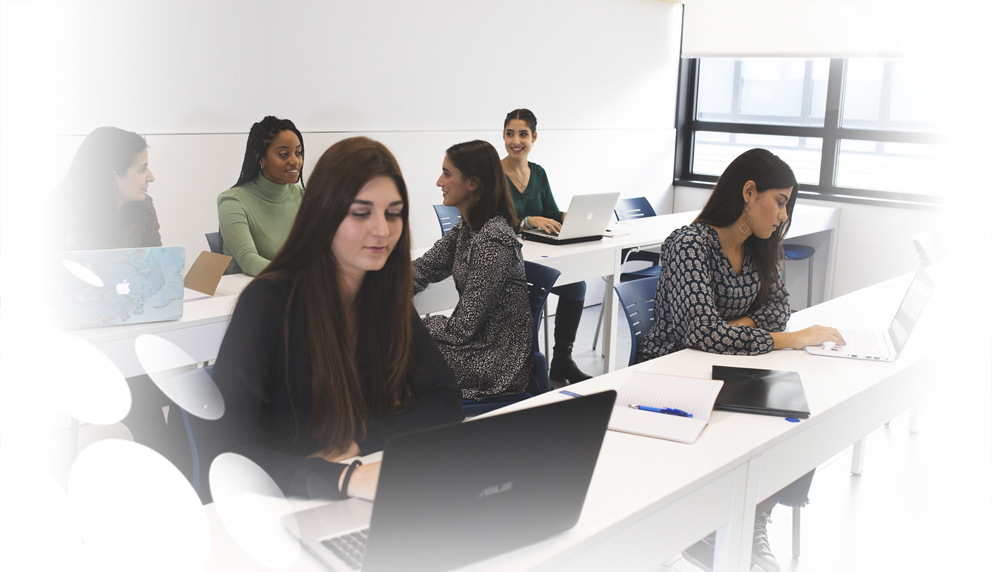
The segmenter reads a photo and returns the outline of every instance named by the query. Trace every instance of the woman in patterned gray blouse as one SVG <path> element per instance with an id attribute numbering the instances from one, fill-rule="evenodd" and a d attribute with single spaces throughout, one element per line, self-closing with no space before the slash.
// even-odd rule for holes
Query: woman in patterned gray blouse
<path id="1" fill-rule="evenodd" d="M 446 151 L 437 185 L 442 191 L 444 205 L 457 207 L 463 217 L 428 252 L 414 262 L 415 291 L 420 292 L 428 286 L 452 276 L 459 294 L 459 301 L 450 317 L 431 316 L 424 320 L 428 330 L 452 369 L 464 398 L 478 400 L 522 393 L 527 386 L 533 366 L 532 321 L 521 246 L 512 228 L 517 222 L 513 203 L 508 191 L 498 155 L 488 142 L 477 140 L 454 145 Z"/>
<path id="2" fill-rule="evenodd" d="M 835 328 L 815 326 L 795 332 L 783 332 L 790 315 L 789 296 L 778 270 L 782 240 L 788 229 L 797 194 L 798 184 L 790 167 L 767 149 L 753 149 L 743 153 L 730 164 L 719 179 L 708 201 L 694 222 L 673 232 L 662 245 L 661 260 L 662 269 L 654 304 L 655 324 L 638 348 L 638 362 L 688 348 L 723 354 L 756 355 L 783 348 L 802 348 L 828 341 L 840 344 L 845 342 Z"/>
<path id="3" fill-rule="evenodd" d="M 802 348 L 828 341 L 843 345 L 844 340 L 836 329 L 817 325 L 795 332 L 783 332 L 790 316 L 789 295 L 778 271 L 782 241 L 788 229 L 799 185 L 789 165 L 765 149 L 753 149 L 740 154 L 721 175 L 706 205 L 693 223 L 671 233 L 661 248 L 661 272 L 654 304 L 655 324 L 638 348 L 638 362 L 688 348 L 723 354 L 756 355 L 783 348 Z M 767 572 L 776 572 L 780 569 L 767 540 L 767 523 L 774 505 L 804 506 L 813 477 L 812 471 L 757 505 L 751 561 Z M 712 535 L 683 552 L 687 559 L 706 568 L 712 562 L 713 546 Z"/>

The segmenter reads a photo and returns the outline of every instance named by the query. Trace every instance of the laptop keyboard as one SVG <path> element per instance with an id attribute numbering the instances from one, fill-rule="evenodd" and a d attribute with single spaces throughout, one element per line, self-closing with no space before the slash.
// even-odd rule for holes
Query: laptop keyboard
<path id="1" fill-rule="evenodd" d="M 549 233 L 542 230 L 536 229 L 538 230 L 528 230 L 524 233 L 539 235 L 543 237 L 548 238 L 554 240 L 560 240 L 560 236 L 556 233 Z"/>
<path id="2" fill-rule="evenodd" d="M 857 354 L 862 354 L 876 356 L 883 356 L 889 353 L 884 335 L 881 332 L 869 330 L 851 330 L 839 329 L 839 331 L 846 341 L 846 351 Z"/>
<path id="3" fill-rule="evenodd" d="M 368 533 L 368 528 L 324 540 L 320 543 L 331 551 L 337 557 L 355 570 L 360 570 L 363 564 Z"/>

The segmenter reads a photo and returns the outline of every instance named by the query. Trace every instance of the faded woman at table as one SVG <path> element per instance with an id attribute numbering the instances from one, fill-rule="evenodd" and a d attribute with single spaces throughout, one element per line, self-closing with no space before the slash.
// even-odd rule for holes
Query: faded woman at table
<path id="1" fill-rule="evenodd" d="M 661 249 L 661 271 L 654 303 L 655 324 L 638 347 L 638 361 L 644 361 L 687 348 L 728 355 L 756 355 L 787 348 L 798 349 L 827 342 L 843 344 L 844 340 L 835 328 L 817 325 L 794 332 L 784 331 L 790 317 L 789 294 L 779 274 L 782 245 L 796 201 L 799 185 L 790 167 L 777 156 L 764 149 L 750 149 L 734 159 L 719 178 L 708 201 L 694 222 L 675 231 L 666 239 Z M 768 545 L 766 526 L 772 509 L 778 502 L 792 507 L 805 505 L 812 478 L 812 472 L 757 505 L 752 561 L 766 571 L 778 571 L 779 567 Z M 703 566 L 712 561 L 712 544 L 705 539 L 685 552 L 687 559 Z"/>

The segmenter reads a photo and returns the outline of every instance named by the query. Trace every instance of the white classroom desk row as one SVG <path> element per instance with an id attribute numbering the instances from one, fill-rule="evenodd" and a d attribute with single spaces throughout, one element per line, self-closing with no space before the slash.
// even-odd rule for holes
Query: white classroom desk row
<path id="1" fill-rule="evenodd" d="M 696 443 L 690 445 L 608 431 L 580 519 L 574 528 L 545 540 L 462 568 L 460 572 L 483 572 L 537 570 L 562 572 L 616 570 L 649 572 L 710 532 L 717 530 L 716 570 L 749 570 L 755 504 L 827 460 L 917 403 L 924 383 L 932 376 L 938 357 L 940 302 L 938 289 L 898 361 L 889 363 L 813 356 L 803 351 L 777 351 L 760 356 L 726 356 L 686 350 L 568 387 L 581 395 L 617 388 L 632 370 L 709 378 L 713 364 L 799 371 L 811 410 L 811 417 L 798 423 L 787 423 L 783 418 L 716 411 Z M 792 331 L 818 322 L 855 327 L 887 327 L 911 276 L 902 276 L 794 314 L 788 326 Z M 209 570 L 267 570 L 249 558 L 227 532 L 212 505 L 206 505 L 213 545 Z M 497 414 L 569 398 L 555 390 L 492 413 Z M 320 572 L 326 569 L 310 555 L 302 551 L 292 570 Z M 293 511 L 326 503 L 319 501 L 288 499 Z M 856 454 L 852 471 L 860 472 L 864 447 Z"/>
<path id="2" fill-rule="evenodd" d="M 109 357 L 126 378 L 145 373 L 135 353 L 134 340 L 142 334 L 156 335 L 174 344 L 188 354 L 194 363 L 215 360 L 238 295 L 252 278 L 245 275 L 230 275 L 222 278 L 215 296 L 188 296 L 184 304 L 184 316 L 176 321 L 76 330 L 72 334 L 88 341 Z M 555 268 L 561 272 L 557 285 L 603 277 L 607 279 L 606 288 L 611 290 L 619 278 L 623 249 L 634 248 L 647 249 L 657 247 L 676 229 L 691 222 L 699 212 L 694 211 L 653 217 L 613 226 L 629 232 L 624 235 L 598 241 L 566 245 L 552 245 L 529 241 L 523 242 L 523 255 L 526 260 Z M 839 209 L 803 204 L 796 204 L 789 238 L 824 232 L 830 233 L 829 243 L 827 285 L 832 282 L 833 263 L 839 220 Z M 414 298 L 418 313 L 425 314 L 453 308 L 457 302 L 457 294 L 451 280 L 432 286 Z M 603 341 L 604 371 L 614 370 L 617 308 L 615 295 L 606 298 Z M 428 250 L 422 247 L 412 253 L 415 258 Z"/>

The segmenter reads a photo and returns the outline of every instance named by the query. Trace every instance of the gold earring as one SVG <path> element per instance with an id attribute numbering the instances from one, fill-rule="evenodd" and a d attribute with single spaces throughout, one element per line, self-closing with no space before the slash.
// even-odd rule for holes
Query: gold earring
<path id="1" fill-rule="evenodd" d="M 751 220 L 745 213 L 742 213 L 741 218 L 741 224 L 738 229 L 742 234 L 746 234 L 750 232 L 750 228 L 747 223 Z"/>

